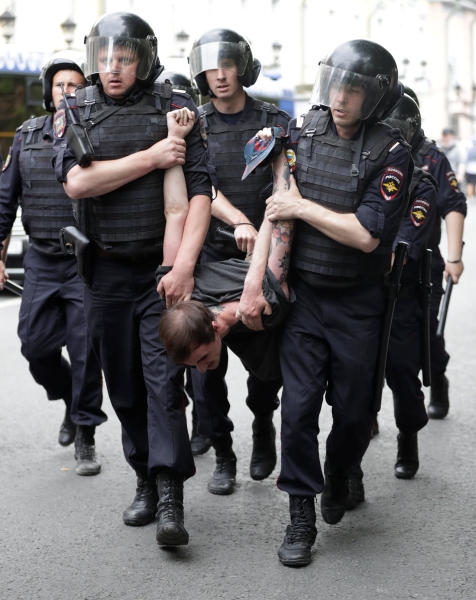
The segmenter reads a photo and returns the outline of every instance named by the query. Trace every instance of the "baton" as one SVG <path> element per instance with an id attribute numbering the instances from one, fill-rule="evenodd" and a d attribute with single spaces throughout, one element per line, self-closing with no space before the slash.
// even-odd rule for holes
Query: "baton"
<path id="1" fill-rule="evenodd" d="M 421 345 L 422 375 L 423 385 L 428 388 L 431 384 L 431 371 L 430 348 L 430 298 L 432 285 L 431 282 L 431 270 L 432 250 L 426 249 L 422 258 L 422 263 L 420 289 L 420 300 L 423 313 L 421 327 Z"/>
<path id="2" fill-rule="evenodd" d="M 233 232 L 229 231 L 226 229 L 222 227 L 218 227 L 215 232 L 218 237 L 236 242 L 236 239 Z"/>
<path id="3" fill-rule="evenodd" d="M 441 312 L 437 329 L 436 336 L 439 337 L 443 337 L 451 296 L 452 291 L 454 283 L 451 275 L 448 278 L 442 304 Z"/>
<path id="4" fill-rule="evenodd" d="M 380 412 L 384 380 L 389 341 L 394 309 L 400 287 L 400 281 L 406 255 L 408 250 L 409 244 L 405 242 L 399 242 L 396 249 L 394 263 L 386 286 L 387 290 L 387 295 L 380 336 L 374 390 L 374 394 L 372 406 L 372 410 L 376 413 Z"/>
<path id="5" fill-rule="evenodd" d="M 23 287 L 8 280 L 4 282 L 4 288 L 21 297 L 23 292 Z"/>

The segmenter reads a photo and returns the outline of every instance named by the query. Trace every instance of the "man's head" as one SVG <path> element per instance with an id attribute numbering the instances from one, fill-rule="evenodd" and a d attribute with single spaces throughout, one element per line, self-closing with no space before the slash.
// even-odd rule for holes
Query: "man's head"
<path id="1" fill-rule="evenodd" d="M 392 127 L 400 129 L 403 136 L 412 147 L 412 153 L 416 150 L 421 141 L 421 116 L 419 108 L 415 101 L 409 96 L 405 94 L 402 101 L 390 115 L 383 121 Z"/>
<path id="2" fill-rule="evenodd" d="M 398 71 L 395 61 L 390 53 L 380 45 L 367 40 L 353 40 L 338 46 L 320 62 L 319 70 L 311 97 L 310 104 L 329 108 L 337 126 L 343 129 L 357 129 L 361 120 L 373 123 L 386 117 L 397 105 L 403 95 L 403 87 L 398 81 Z"/>
<path id="3" fill-rule="evenodd" d="M 162 314 L 159 330 L 159 334 L 166 351 L 176 363 L 196 367 L 200 372 L 204 372 L 208 369 L 216 369 L 220 361 L 222 343 L 219 332 L 220 328 L 213 313 L 202 303 L 195 301 L 177 303 Z"/>
<path id="4" fill-rule="evenodd" d="M 241 35 L 232 30 L 226 29 L 213 29 L 200 36 L 194 43 L 189 57 L 191 76 L 196 82 L 201 94 L 205 96 L 209 95 L 222 99 L 230 99 L 237 93 L 242 92 L 243 88 L 253 85 L 257 80 L 261 67 L 259 61 L 253 57 L 249 42 Z"/>
<path id="5" fill-rule="evenodd" d="M 445 128 L 442 133 L 442 143 L 443 147 L 447 147 L 453 144 L 455 139 L 455 134 L 453 130 L 449 128 Z"/>
<path id="6" fill-rule="evenodd" d="M 66 94 L 74 94 L 78 85 L 85 86 L 85 80 L 83 75 L 82 66 L 83 57 L 80 53 L 72 51 L 62 51 L 54 55 L 52 59 L 45 64 L 42 70 L 40 77 L 42 81 L 43 93 L 43 106 L 48 112 L 53 112 L 57 109 L 62 98 L 61 83 L 63 81 L 64 89 Z"/>
<path id="7" fill-rule="evenodd" d="M 122 100 L 136 82 L 141 85 L 145 85 L 155 80 L 163 69 L 157 56 L 157 41 L 153 31 L 148 23 L 135 14 L 122 12 L 105 14 L 93 26 L 89 34 L 85 39 L 86 48 L 85 77 L 95 83 L 99 78 L 106 94 L 117 100 Z"/>

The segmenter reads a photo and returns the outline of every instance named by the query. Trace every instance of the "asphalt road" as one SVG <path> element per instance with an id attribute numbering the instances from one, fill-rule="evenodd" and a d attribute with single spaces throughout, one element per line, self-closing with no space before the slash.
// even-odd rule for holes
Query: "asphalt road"
<path id="1" fill-rule="evenodd" d="M 392 473 L 396 454 L 396 428 L 393 419 L 390 394 L 386 388 L 380 420 L 381 433 L 372 442 L 363 462 L 367 501 L 335 526 L 327 526 L 318 515 L 318 536 L 311 566 L 297 570 L 280 566 L 276 554 L 288 521 L 287 496 L 275 487 L 275 474 L 263 483 L 250 480 L 248 469 L 251 447 L 251 415 L 245 405 L 245 374 L 238 361 L 232 360 L 228 379 L 235 425 L 235 444 L 239 462 L 238 483 L 234 495 L 223 498 L 209 494 L 205 485 L 215 466 L 211 452 L 196 459 L 197 475 L 186 483 L 186 526 L 190 534 L 189 547 L 164 551 L 155 544 L 155 524 L 140 529 L 123 526 L 121 515 L 134 496 L 135 476 L 122 457 L 119 425 L 108 400 L 104 402 L 110 420 L 98 429 L 96 440 L 103 471 L 93 479 L 76 476 L 72 449 L 59 447 L 56 440 L 63 409 L 60 402 L 48 402 L 42 389 L 36 385 L 21 354 L 16 331 L 19 302 L 12 296 L 0 296 L 0 404 L 0 600 L 48 600 L 277 599 L 313 599 L 364 600 L 372 598 L 436 600 L 476 598 L 476 442 L 475 437 L 476 341 L 476 207 L 471 207 L 466 227 L 465 272 L 462 283 L 455 288 L 447 328 L 447 344 L 452 357 L 449 369 L 451 412 L 445 421 L 431 421 L 420 435 L 420 470 L 413 481 L 398 481 Z M 325 404 L 321 440 L 325 439 L 330 427 L 330 410 Z M 279 429 L 279 414 L 274 419 Z"/>

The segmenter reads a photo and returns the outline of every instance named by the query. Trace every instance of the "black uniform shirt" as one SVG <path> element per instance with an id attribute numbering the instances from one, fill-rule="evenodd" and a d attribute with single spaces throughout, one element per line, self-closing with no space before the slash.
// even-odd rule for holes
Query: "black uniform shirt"
<path id="1" fill-rule="evenodd" d="M 186 161 L 183 167 L 189 200 L 195 196 L 202 195 L 212 198 L 211 183 L 206 164 L 206 157 L 201 138 L 199 127 L 198 110 L 188 94 L 184 93 L 173 92 L 171 100 L 171 111 L 185 107 L 194 112 L 196 119 L 193 128 L 185 138 L 186 144 Z M 66 140 L 65 133 L 59 138 L 54 138 L 54 147 L 56 155 L 53 161 L 57 178 L 60 183 L 66 182 L 69 170 L 78 164 L 74 155 Z M 94 239 L 97 244 L 111 253 L 124 254 L 134 254 L 138 252 L 149 253 L 157 252 L 154 240 L 146 240 L 130 242 L 111 242 L 106 244 Z M 139 89 L 129 96 L 128 102 L 134 104 L 140 101 L 143 96 L 143 91 Z M 75 104 L 75 96 L 69 96 L 68 101 L 78 122 L 80 121 L 79 111 Z M 109 105 L 117 104 L 104 93 L 105 102 Z M 66 129 L 71 123 L 68 113 L 66 111 L 67 121 Z M 58 109 L 65 108 L 63 99 Z"/>
<path id="2" fill-rule="evenodd" d="M 422 170 L 427 171 L 434 177 L 438 184 L 439 188 L 437 196 L 437 214 L 429 240 L 429 247 L 433 250 L 434 256 L 433 267 L 436 268 L 437 264 L 442 271 L 444 267 L 444 261 L 440 254 L 439 245 L 441 238 L 441 219 L 443 219 L 451 212 L 458 212 L 466 216 L 467 210 L 466 197 L 460 189 L 454 172 L 445 154 L 433 143 L 429 148 L 427 153 L 423 156 L 419 153 L 414 154 L 415 162 Z"/>
<path id="3" fill-rule="evenodd" d="M 4 170 L 0 179 L 0 243 L 6 239 L 12 228 L 15 220 L 19 201 L 22 195 L 22 183 L 19 164 L 22 136 L 21 128 L 18 128 L 6 162 Z M 36 250 L 44 254 L 59 256 L 63 256 L 59 241 L 59 238 L 49 239 L 37 239 L 30 236 L 30 242 Z M 52 116 L 49 116 L 45 121 L 41 132 L 43 139 L 53 143 L 53 137 Z"/>
<path id="4" fill-rule="evenodd" d="M 354 214 L 362 226 L 367 229 L 373 238 L 383 240 L 387 238 L 401 220 L 402 204 L 406 198 L 406 194 L 413 172 L 413 163 L 409 151 L 402 144 L 395 142 L 389 151 L 382 167 L 375 177 L 368 185 Z M 328 287 L 325 282 L 328 282 L 330 287 L 350 287 L 354 283 L 348 278 L 333 277 L 316 273 L 300 272 L 309 284 L 321 287 Z M 394 167 L 404 175 L 397 194 L 390 201 L 386 199 L 381 184 L 387 169 Z M 289 123 L 287 148 L 296 154 L 299 141 L 300 129 L 298 120 L 294 119 Z M 355 137 L 359 137 L 358 131 Z"/>

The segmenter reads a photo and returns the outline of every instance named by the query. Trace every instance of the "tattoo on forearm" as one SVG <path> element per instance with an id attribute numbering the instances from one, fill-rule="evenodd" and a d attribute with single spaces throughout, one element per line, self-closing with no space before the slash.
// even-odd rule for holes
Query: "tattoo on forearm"
<path id="1" fill-rule="evenodd" d="M 284 165 L 282 176 L 285 181 L 285 184 L 284 189 L 287 190 L 290 188 L 290 170 L 287 161 Z"/>
<path id="2" fill-rule="evenodd" d="M 277 193 L 279 189 L 278 182 L 278 177 L 277 173 L 273 171 L 273 181 L 274 185 L 273 190 L 273 194 Z"/>
<path id="3" fill-rule="evenodd" d="M 276 221 L 273 225 L 273 237 L 276 241 L 276 246 L 282 243 L 291 244 L 294 232 L 294 221 L 290 220 L 288 221 Z"/>
<path id="4" fill-rule="evenodd" d="M 223 305 L 215 305 L 208 308 L 217 316 L 226 309 L 225 308 Z"/>
<path id="5" fill-rule="evenodd" d="M 279 279 L 279 283 L 282 284 L 286 282 L 288 277 L 289 268 L 290 262 L 290 252 L 286 251 L 282 259 L 279 259 L 280 265 L 280 269 L 282 269 L 281 275 L 280 275 Z"/>

